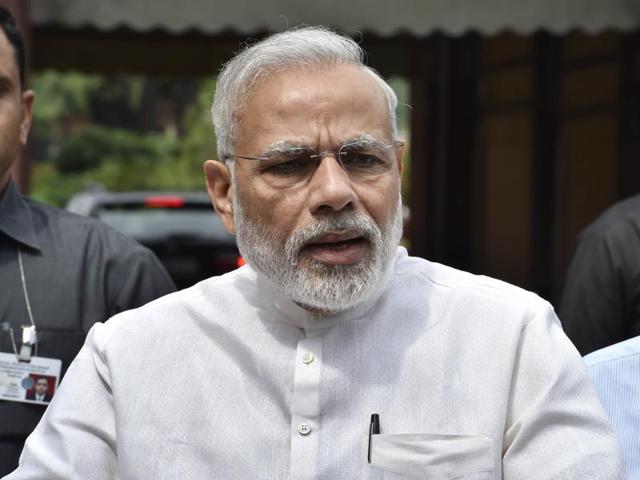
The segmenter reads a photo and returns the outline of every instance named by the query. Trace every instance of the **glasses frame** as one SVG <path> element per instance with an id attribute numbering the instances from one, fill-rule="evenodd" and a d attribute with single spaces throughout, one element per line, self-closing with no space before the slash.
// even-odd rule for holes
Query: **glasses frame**
<path id="1" fill-rule="evenodd" d="M 340 151 L 349 146 L 356 146 L 365 149 L 370 148 L 374 146 L 381 149 L 386 150 L 396 149 L 405 145 L 405 142 L 400 140 L 395 140 L 390 143 L 376 142 L 372 142 L 368 145 L 364 145 L 360 142 L 354 141 L 346 143 L 332 150 L 319 151 L 309 157 L 312 159 L 316 159 L 317 163 L 313 172 L 314 174 L 321 162 L 327 155 L 332 155 L 343 170 L 348 174 L 350 173 L 343 163 L 341 159 Z M 233 154 L 224 156 L 226 160 L 235 158 L 256 161 L 269 161 L 270 157 L 266 155 L 258 156 L 259 157 Z M 300 150 L 316 151 L 312 148 L 300 147 Z M 308 178 L 312 178 L 313 174 Z"/>
<path id="2" fill-rule="evenodd" d="M 353 145 L 358 145 L 357 141 L 351 143 L 347 143 L 340 146 L 334 150 L 329 150 L 318 152 L 310 157 L 314 158 L 318 158 L 322 159 L 331 153 L 339 162 L 340 158 L 339 152 L 344 148 Z M 237 158 L 249 160 L 254 160 L 265 161 L 269 160 L 269 157 L 263 155 L 258 157 L 238 155 L 239 154 L 227 154 L 224 159 L 230 159 Z M 401 147 L 405 145 L 405 142 L 401 140 L 395 140 L 388 144 L 377 142 L 376 144 L 381 147 L 389 149 Z M 306 150 L 313 150 L 311 147 Z M 301 150 L 304 148 L 300 146 Z"/>

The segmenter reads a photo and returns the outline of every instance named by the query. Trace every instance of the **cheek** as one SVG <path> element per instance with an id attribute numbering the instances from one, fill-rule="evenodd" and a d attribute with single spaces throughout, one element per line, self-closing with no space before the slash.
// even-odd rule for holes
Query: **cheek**
<path id="1" fill-rule="evenodd" d="M 3 152 L 5 156 L 12 156 L 17 151 L 19 144 L 19 130 L 13 122 L 7 122 L 0 118 L 0 152 Z"/>
<path id="2" fill-rule="evenodd" d="M 9 115 L 5 113 L 4 114 L 0 113 L 0 137 L 2 140 L 0 147 L 4 150 L 17 147 L 19 142 L 20 126 L 19 119 L 14 115 Z"/>
<path id="3" fill-rule="evenodd" d="M 380 182 L 372 188 L 369 188 L 364 191 L 360 192 L 359 197 L 364 207 L 375 222 L 381 228 L 386 227 L 393 218 L 396 212 L 400 189 L 398 180 L 391 180 L 384 183 Z"/>
<path id="4" fill-rule="evenodd" d="M 242 205 L 245 216 L 250 220 L 267 228 L 279 239 L 286 237 L 294 230 L 299 223 L 303 212 L 300 206 L 305 204 L 302 200 L 298 198 L 296 194 L 292 192 L 283 193 L 272 189 L 262 189 L 254 186 L 253 188 L 241 189 L 238 193 L 238 200 Z"/>

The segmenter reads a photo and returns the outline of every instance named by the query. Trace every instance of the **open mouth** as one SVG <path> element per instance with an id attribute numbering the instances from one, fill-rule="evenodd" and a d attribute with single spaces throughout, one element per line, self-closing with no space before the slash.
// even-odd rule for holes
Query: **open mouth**
<path id="1" fill-rule="evenodd" d="M 351 264 L 356 263 L 361 260 L 364 255 L 368 243 L 364 236 L 359 232 L 349 231 L 351 232 L 341 232 L 331 233 L 314 240 L 303 247 L 303 252 L 315 260 L 323 263 L 332 264 Z"/>
<path id="2" fill-rule="evenodd" d="M 350 247 L 350 246 L 359 244 L 364 242 L 364 238 L 356 238 L 347 240 L 332 242 L 320 243 L 314 245 L 320 245 L 324 247 L 335 250 L 342 250 Z"/>

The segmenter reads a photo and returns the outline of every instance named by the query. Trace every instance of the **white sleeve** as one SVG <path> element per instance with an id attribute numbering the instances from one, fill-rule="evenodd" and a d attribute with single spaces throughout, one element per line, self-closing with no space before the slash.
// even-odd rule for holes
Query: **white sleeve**
<path id="1" fill-rule="evenodd" d="M 110 376 L 101 347 L 108 327 L 104 324 L 96 324 L 89 332 L 84 345 L 72 363 L 39 424 L 26 441 L 17 469 L 3 480 L 104 480 L 117 479 L 116 435 Z"/>
<path id="2" fill-rule="evenodd" d="M 619 449 L 605 413 L 598 399 L 579 354 L 565 335 L 552 308 L 545 302 L 546 308 L 533 317 L 523 329 L 514 369 L 504 438 L 503 475 L 505 480 L 536 478 L 559 480 L 621 480 L 626 478 Z"/>

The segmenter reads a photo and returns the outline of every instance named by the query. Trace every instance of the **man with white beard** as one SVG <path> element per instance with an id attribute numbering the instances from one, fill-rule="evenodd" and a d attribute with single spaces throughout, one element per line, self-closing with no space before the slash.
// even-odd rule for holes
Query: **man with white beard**
<path id="1" fill-rule="evenodd" d="M 623 479 L 624 475 L 614 437 L 575 349 L 563 334 L 551 305 L 532 294 L 492 279 L 472 275 L 412 257 L 398 245 L 401 235 L 400 190 L 403 144 L 397 137 L 395 122 L 396 94 L 379 76 L 362 63 L 363 53 L 354 41 L 321 28 L 304 28 L 277 34 L 244 50 L 226 65 L 219 78 L 213 109 L 220 160 L 204 164 L 212 203 L 230 231 L 235 232 L 247 266 L 120 315 L 94 327 L 38 428 L 26 443 L 19 468 L 9 479 L 347 479 Z"/>

